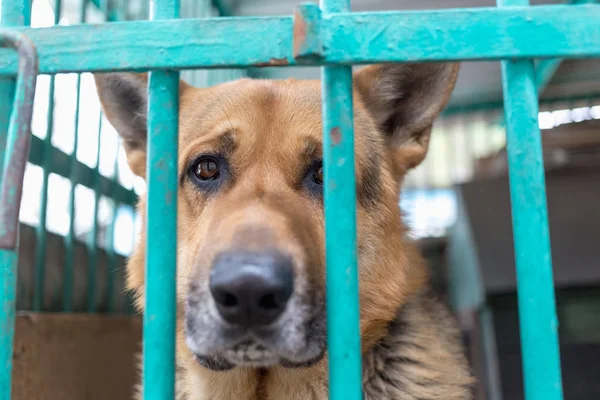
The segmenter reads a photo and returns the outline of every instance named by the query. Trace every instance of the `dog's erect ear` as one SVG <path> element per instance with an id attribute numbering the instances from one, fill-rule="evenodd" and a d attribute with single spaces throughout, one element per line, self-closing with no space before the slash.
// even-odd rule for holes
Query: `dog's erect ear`
<path id="1" fill-rule="evenodd" d="M 397 164 L 403 170 L 414 167 L 423 160 L 427 152 L 432 125 L 436 117 L 446 105 L 450 97 L 458 76 L 459 63 L 422 63 L 420 64 L 385 64 L 368 66 L 356 72 L 354 76 L 354 85 L 361 99 L 385 135 L 392 150 Z"/>
<path id="2" fill-rule="evenodd" d="M 130 167 L 136 175 L 145 177 L 147 126 L 147 74 L 123 73 L 107 73 L 94 75 L 99 98 L 106 117 L 122 138 Z"/>

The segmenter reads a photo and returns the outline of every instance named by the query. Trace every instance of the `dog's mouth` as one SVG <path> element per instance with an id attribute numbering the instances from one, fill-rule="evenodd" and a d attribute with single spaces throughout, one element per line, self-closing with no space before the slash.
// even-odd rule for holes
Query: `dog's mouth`
<path id="1" fill-rule="evenodd" d="M 225 350 L 222 354 L 225 359 L 234 365 L 243 366 L 259 366 L 261 367 L 278 364 L 280 358 L 272 351 L 266 347 L 252 340 L 248 340 L 243 342 Z"/>
<path id="2" fill-rule="evenodd" d="M 280 358 L 272 351 L 266 347 L 252 340 L 248 340 L 223 350 L 219 356 L 204 356 L 196 354 L 195 359 L 201 365 L 214 370 L 228 370 L 235 366 L 264 367 L 271 366 L 279 363 Z"/>
<path id="3" fill-rule="evenodd" d="M 224 371 L 232 369 L 237 366 L 240 367 L 247 367 L 262 368 L 277 365 L 281 365 L 287 368 L 304 368 L 309 367 L 319 362 L 324 357 L 325 350 L 312 359 L 300 362 L 293 361 L 281 356 L 271 349 L 253 340 L 247 340 L 222 351 L 219 355 L 206 356 L 197 354 L 194 355 L 195 360 L 202 366 L 217 371 Z"/>

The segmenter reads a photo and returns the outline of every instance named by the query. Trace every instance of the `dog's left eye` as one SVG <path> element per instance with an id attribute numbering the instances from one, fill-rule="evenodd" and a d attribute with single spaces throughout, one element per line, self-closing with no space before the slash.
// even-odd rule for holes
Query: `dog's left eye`
<path id="1" fill-rule="evenodd" d="M 218 188 L 228 175 L 228 166 L 226 160 L 217 155 L 202 155 L 195 160 L 189 167 L 188 174 L 194 184 L 202 190 L 212 191 Z"/>
<path id="2" fill-rule="evenodd" d="M 215 157 L 209 156 L 205 156 L 196 161 L 192 170 L 196 178 L 202 181 L 211 181 L 219 178 L 220 173 L 219 162 Z"/>

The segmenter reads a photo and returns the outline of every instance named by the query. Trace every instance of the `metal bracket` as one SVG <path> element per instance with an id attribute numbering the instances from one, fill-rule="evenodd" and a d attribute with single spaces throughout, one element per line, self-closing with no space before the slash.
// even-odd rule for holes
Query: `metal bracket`
<path id="1" fill-rule="evenodd" d="M 294 14 L 293 25 L 293 55 L 296 60 L 321 58 L 324 57 L 324 48 L 321 39 L 322 12 L 318 5 L 311 3 L 307 3 L 298 6 Z"/>
<path id="2" fill-rule="evenodd" d="M 9 123 L 6 149 L 0 149 L 5 151 L 4 167 L 0 183 L 0 249 L 14 250 L 17 246 L 18 236 L 19 214 L 22 194 L 24 174 L 29 152 L 31 137 L 31 123 L 38 70 L 38 58 L 36 48 L 32 41 L 22 34 L 12 30 L 0 30 L 0 47 L 10 47 L 16 50 L 19 56 L 19 64 L 14 101 Z"/>

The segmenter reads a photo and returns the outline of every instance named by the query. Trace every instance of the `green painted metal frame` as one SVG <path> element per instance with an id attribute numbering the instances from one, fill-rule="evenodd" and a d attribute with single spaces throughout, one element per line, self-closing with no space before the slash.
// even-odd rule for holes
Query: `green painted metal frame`
<path id="1" fill-rule="evenodd" d="M 324 186 L 326 267 L 327 329 L 330 400 L 362 400 L 361 343 L 359 325 L 359 314 L 356 217 L 356 185 L 355 178 L 352 70 L 351 66 L 327 66 L 322 68 L 322 91 Z M 302 49 L 302 42 L 308 46 L 302 50 L 307 54 L 319 56 L 323 50 L 319 36 L 319 29 L 324 28 L 320 17 L 315 24 L 315 19 L 307 20 L 306 38 L 295 36 L 299 43 L 296 47 Z M 322 0 L 323 19 L 329 14 L 350 11 L 350 0 Z M 320 16 L 320 13 L 311 12 L 308 16 Z M 297 19 L 296 25 L 302 25 L 301 17 Z M 317 25 L 317 29 L 310 30 L 310 25 Z M 310 38 L 311 30 L 314 37 Z"/>
<path id="2" fill-rule="evenodd" d="M 503 59 L 503 73 L 511 188 L 526 393 L 526 399 L 562 399 L 560 371 L 541 146 L 537 117 L 537 92 L 533 58 L 579 58 L 600 56 L 600 5 L 529 7 L 525 0 L 505 0 L 494 8 L 417 12 L 349 13 L 349 0 L 323 0 L 321 12 L 312 6 L 300 7 L 295 17 L 162 20 L 178 18 L 179 1 L 159 0 L 153 3 L 152 22 L 129 22 L 90 26 L 53 27 L 40 29 L 16 28 L 35 42 L 41 59 L 40 73 L 122 70 L 153 70 L 149 79 L 148 180 L 148 236 L 146 276 L 146 313 L 144 319 L 144 394 L 146 399 L 168 399 L 174 396 L 174 362 L 177 182 L 178 73 L 169 69 L 299 65 L 323 65 L 323 89 L 327 279 L 328 325 L 337 327 L 328 331 L 331 399 L 362 399 L 356 249 L 356 226 L 351 63 Z M 0 53 L 0 75 L 13 76 L 18 71 L 15 55 L 3 49 Z M 15 256 L 3 250 L 0 261 L 3 270 L 13 271 Z M 9 298 L 14 292 L 14 279 L 3 280 L 2 296 Z M 93 182 L 94 171 L 90 171 L 90 183 L 99 193 L 115 187 Z M 0 99 L 10 98 L 10 86 L 4 80 Z M 12 340 L 12 331 L 1 332 L 1 340 Z M 0 398 L 8 400 L 7 389 L 0 385 Z M 307 23 L 307 30 L 292 29 L 300 22 Z M 0 102 L 0 117 L 5 113 L 7 103 Z M 239 36 L 255 38 L 239 45 Z M 10 344 L 4 343 L 2 355 L 7 356 Z M 0 324 L 10 324 L 10 317 L 2 316 Z M 69 169 L 83 169 L 73 162 Z M 1 368 L 11 368 L 9 359 Z"/>
<path id="3" fill-rule="evenodd" d="M 295 59 L 293 48 L 293 17 L 250 17 L 121 22 L 98 25 L 87 25 L 33 29 L 24 28 L 23 32 L 35 43 L 40 55 L 40 74 L 93 71 L 214 68 L 297 65 L 358 64 L 385 62 L 523 59 L 600 57 L 597 39 L 600 35 L 600 6 L 588 4 L 507 8 L 484 8 L 413 12 L 335 13 L 323 16 L 320 37 L 325 52 L 319 59 Z M 16 59 L 12 53 L 0 50 L 0 75 L 15 75 Z"/>
<path id="4" fill-rule="evenodd" d="M 50 77 L 46 133 L 42 143 L 41 159 L 39 164 L 42 168 L 42 179 L 40 199 L 40 213 L 38 226 L 36 228 L 35 269 L 35 287 L 32 308 L 35 311 L 41 311 L 43 304 L 45 289 L 45 262 L 47 251 L 47 233 L 46 229 L 48 194 L 48 187 L 50 172 L 51 155 L 54 119 L 55 76 Z M 54 7 L 54 24 L 58 25 L 60 19 L 62 8 L 62 0 L 56 0 Z"/>
<path id="5" fill-rule="evenodd" d="M 148 131 L 148 153 L 147 157 L 148 185 L 148 196 L 146 236 L 148 241 L 146 251 L 144 334 L 143 346 L 144 356 L 143 385 L 144 399 L 149 400 L 173 399 L 175 394 L 175 349 L 176 303 L 177 227 L 178 153 L 179 85 L 179 73 L 174 71 L 154 71 L 149 74 Z M 152 3 L 150 16 L 151 20 L 179 18 L 180 0 L 157 0 Z"/>
<path id="6" fill-rule="evenodd" d="M 538 125 L 538 91 L 533 60 L 502 60 L 502 67 L 509 173 L 517 279 L 525 396 L 527 400 L 558 400 L 563 399 L 558 333 L 547 210 L 545 180 L 540 129 Z M 529 0 L 498 0 L 499 7 L 512 7 L 528 5 Z"/>
<path id="7" fill-rule="evenodd" d="M 12 367 L 17 275 L 17 260 L 19 240 L 19 212 L 22 194 L 22 186 L 31 136 L 30 130 L 37 77 L 37 55 L 34 44 L 24 36 L 14 31 L 2 29 L 0 33 L 0 46 L 13 48 L 19 55 L 19 73 L 14 86 L 14 104 L 6 103 L 0 105 L 3 112 L 10 111 L 8 128 L 5 138 L 5 148 L 0 149 L 5 153 L 0 184 L 0 351 L 0 395 L 2 399 L 10 399 Z M 22 22 L 29 22 L 29 8 L 27 2 L 19 4 L 14 13 L 2 15 L 11 18 L 18 12 L 20 16 L 26 16 Z"/>

